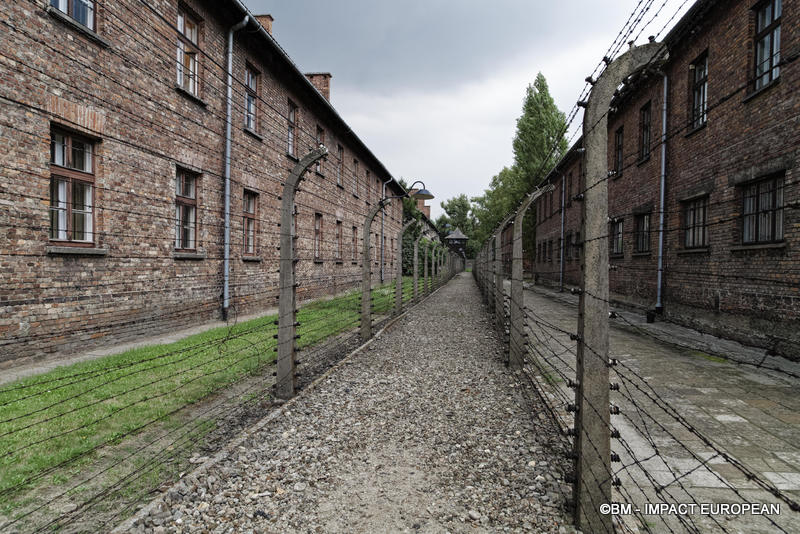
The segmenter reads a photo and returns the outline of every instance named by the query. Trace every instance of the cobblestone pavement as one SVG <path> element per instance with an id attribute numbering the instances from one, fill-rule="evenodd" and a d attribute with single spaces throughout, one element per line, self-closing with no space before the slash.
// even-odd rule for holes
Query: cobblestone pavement
<path id="1" fill-rule="evenodd" d="M 612 439 L 612 449 L 620 453 L 623 466 L 633 463 L 624 446 L 630 446 L 635 456 L 644 462 L 619 472 L 624 493 L 617 497 L 636 503 L 667 501 L 709 503 L 767 502 L 781 503 L 781 515 L 769 518 L 726 514 L 713 520 L 695 515 L 690 518 L 704 532 L 800 532 L 800 513 L 790 511 L 789 505 L 763 490 L 720 454 L 719 450 L 795 500 L 800 500 L 800 381 L 785 374 L 729 362 L 713 353 L 755 363 L 764 359 L 764 352 L 668 323 L 645 324 L 643 314 L 618 311 L 620 318 L 611 320 L 610 355 L 622 363 L 611 371 L 611 381 L 621 383 L 620 392 L 612 392 L 612 403 L 621 406 L 622 415 L 612 416 L 612 424 L 618 428 L 625 443 Z M 574 343 L 565 332 L 577 331 L 577 298 L 537 287 L 525 292 L 525 304 L 531 311 L 531 341 L 547 348 L 540 351 L 540 361 L 545 357 L 561 371 L 546 373 L 551 386 L 559 390 L 552 397 L 557 405 L 559 399 L 575 397 L 558 372 L 574 377 Z M 673 517 L 645 516 L 652 532 L 685 532 L 690 526 Z M 768 363 L 800 375 L 797 363 L 771 357 Z M 672 408 L 710 442 L 706 442 L 666 413 Z M 668 485 L 659 496 L 652 489 L 657 485 Z M 561 407 L 561 414 L 570 425 L 570 415 Z M 663 399 L 662 409 L 652 399 Z M 693 348 L 676 348 L 675 343 Z"/>
<path id="2" fill-rule="evenodd" d="M 361 352 L 348 359 L 289 404 L 219 458 L 187 476 L 119 530 L 138 532 L 342 532 L 355 533 L 434 532 L 572 532 L 563 505 L 571 487 L 562 482 L 568 459 L 556 427 L 544 414 L 544 407 L 523 396 L 514 377 L 503 366 L 499 340 L 482 305 L 471 274 L 462 273 L 391 326 Z"/>

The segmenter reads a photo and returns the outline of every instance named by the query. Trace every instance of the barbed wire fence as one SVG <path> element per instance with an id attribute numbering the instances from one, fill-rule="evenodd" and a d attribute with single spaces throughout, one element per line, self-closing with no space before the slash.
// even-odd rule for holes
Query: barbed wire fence
<path id="1" fill-rule="evenodd" d="M 796 388 L 798 369 L 769 348 L 760 358 L 735 355 L 674 340 L 634 323 L 622 312 L 611 311 L 609 288 L 609 230 L 607 182 L 616 174 L 607 170 L 607 115 L 612 93 L 631 72 L 654 62 L 662 47 L 655 43 L 633 49 L 608 65 L 593 85 L 583 124 L 585 183 L 572 199 L 581 203 L 581 240 L 576 246 L 580 271 L 577 320 L 549 317 L 531 301 L 525 301 L 522 220 L 535 200 L 553 189 L 549 183 L 534 190 L 497 227 L 478 253 L 473 274 L 496 325 L 506 336 L 508 363 L 516 371 L 526 390 L 545 401 L 549 414 L 571 447 L 575 470 L 564 478 L 575 487 L 571 501 L 577 526 L 589 532 L 796 532 L 800 511 L 796 496 L 727 450 L 715 431 L 683 414 L 638 367 L 636 355 L 609 358 L 609 327 L 616 323 L 660 343 L 707 352 L 725 361 L 776 375 Z M 738 87 L 709 106 L 709 112 L 721 113 L 723 104 L 743 89 Z M 774 287 L 781 286 L 781 281 L 746 274 L 735 276 Z M 790 337 L 773 334 L 775 346 L 792 347 L 797 344 Z M 686 129 L 683 125 L 664 135 L 656 146 Z M 664 233 L 681 231 L 683 227 L 666 224 Z M 785 210 L 797 208 L 786 192 Z M 592 112 L 592 98 L 599 99 Z"/>

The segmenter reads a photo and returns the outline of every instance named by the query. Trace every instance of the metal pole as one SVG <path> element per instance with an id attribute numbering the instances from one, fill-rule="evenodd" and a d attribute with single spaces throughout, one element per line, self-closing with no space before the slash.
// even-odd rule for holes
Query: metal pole
<path id="1" fill-rule="evenodd" d="M 226 112 L 224 162 L 224 212 L 223 289 L 223 302 L 222 313 L 223 319 L 227 321 L 230 302 L 229 284 L 230 276 L 230 239 L 231 185 L 232 104 L 233 62 L 233 39 L 234 33 L 245 27 L 249 20 L 249 15 L 246 15 L 243 20 L 229 29 L 227 36 L 227 51 Z"/>
<path id="2" fill-rule="evenodd" d="M 294 166 L 283 189 L 281 209 L 280 239 L 279 290 L 278 348 L 277 371 L 275 389 L 276 396 L 283 399 L 288 399 L 294 396 L 296 379 L 295 369 L 296 298 L 295 275 L 294 230 L 293 217 L 295 192 L 306 169 L 329 152 L 323 145 L 306 155 Z"/>
<path id="3" fill-rule="evenodd" d="M 600 513 L 600 505 L 611 502 L 610 429 L 608 334 L 609 289 L 608 284 L 608 206 L 607 113 L 615 91 L 625 78 L 654 59 L 661 50 L 661 44 L 652 43 L 632 48 L 609 65 L 594 84 L 585 111 L 583 128 L 584 136 L 586 181 L 582 209 L 584 238 L 577 346 L 576 431 L 576 451 L 575 516 L 576 526 L 585 532 L 613 534 L 612 515 Z"/>

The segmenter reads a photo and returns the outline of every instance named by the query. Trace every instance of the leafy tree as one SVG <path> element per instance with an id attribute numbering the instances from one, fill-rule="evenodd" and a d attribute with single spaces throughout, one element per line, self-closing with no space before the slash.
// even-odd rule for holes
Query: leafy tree
<path id="1" fill-rule="evenodd" d="M 513 141 L 514 166 L 504 168 L 492 179 L 489 187 L 482 196 L 473 198 L 473 213 L 477 221 L 475 237 L 482 244 L 502 221 L 547 174 L 561 158 L 568 148 L 564 134 L 566 122 L 564 114 L 556 107 L 544 76 L 539 72 L 533 84 L 527 86 L 521 115 L 517 120 L 516 134 Z M 535 247 L 535 213 L 525 217 L 524 244 L 525 249 L 532 252 Z"/>

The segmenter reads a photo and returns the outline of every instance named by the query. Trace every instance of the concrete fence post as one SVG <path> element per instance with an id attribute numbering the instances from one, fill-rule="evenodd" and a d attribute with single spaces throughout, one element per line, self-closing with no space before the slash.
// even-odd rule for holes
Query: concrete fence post
<path id="1" fill-rule="evenodd" d="M 593 85 L 584 116 L 583 127 L 586 181 L 582 206 L 583 233 L 582 270 L 577 339 L 576 438 L 575 525 L 584 532 L 613 533 L 612 515 L 600 513 L 600 505 L 612 502 L 612 472 L 610 462 L 610 426 L 608 336 L 609 289 L 608 284 L 608 195 L 607 122 L 608 110 L 615 91 L 626 78 L 656 58 L 663 46 L 658 43 L 652 43 L 637 47 L 632 47 L 608 66 Z"/>
<path id="2" fill-rule="evenodd" d="M 281 200 L 280 247 L 279 274 L 279 305 L 277 363 L 275 394 L 278 398 L 289 399 L 295 395 L 296 381 L 296 294 L 294 235 L 294 199 L 299 184 L 307 168 L 329 152 L 321 144 L 320 147 L 308 153 L 294 166 L 285 183 Z"/>
<path id="3" fill-rule="evenodd" d="M 419 277 L 418 273 L 419 267 L 419 243 L 423 236 L 422 231 L 414 242 L 413 272 L 413 294 L 414 302 L 417 302 L 419 298 Z"/>
<path id="4" fill-rule="evenodd" d="M 544 193 L 552 190 L 553 186 L 549 185 L 542 189 L 535 189 L 520 206 L 513 221 L 513 232 L 511 278 L 510 307 L 510 328 L 509 363 L 512 368 L 518 368 L 523 365 L 527 342 L 525 334 L 523 277 L 524 273 L 523 256 L 523 224 L 525 215 L 531 204 Z"/>
<path id="5" fill-rule="evenodd" d="M 505 320 L 504 301 L 504 286 L 502 262 L 502 232 L 505 225 L 505 221 L 496 232 L 494 242 L 495 257 L 494 262 L 495 285 L 494 289 L 495 307 L 494 309 L 496 325 L 503 332 Z"/>
<path id="6" fill-rule="evenodd" d="M 397 245 L 397 257 L 396 290 L 395 299 L 396 297 L 396 314 L 400 314 L 402 311 L 403 297 L 403 263 L 402 259 L 403 245 L 403 236 L 406 230 L 418 222 L 414 219 L 413 219 L 404 225 L 398 234 Z"/>
<path id="7" fill-rule="evenodd" d="M 383 199 L 367 214 L 363 230 L 362 269 L 362 289 L 361 332 L 361 336 L 364 341 L 368 340 L 371 336 L 372 329 L 371 310 L 371 272 L 370 239 L 371 225 L 376 214 L 392 201 L 390 199 Z M 376 242 L 376 246 L 381 245 Z"/>
<path id="8" fill-rule="evenodd" d="M 423 273 L 423 291 L 426 296 L 430 291 L 429 268 L 429 262 L 430 242 L 424 245 L 425 252 L 424 256 Z"/>

